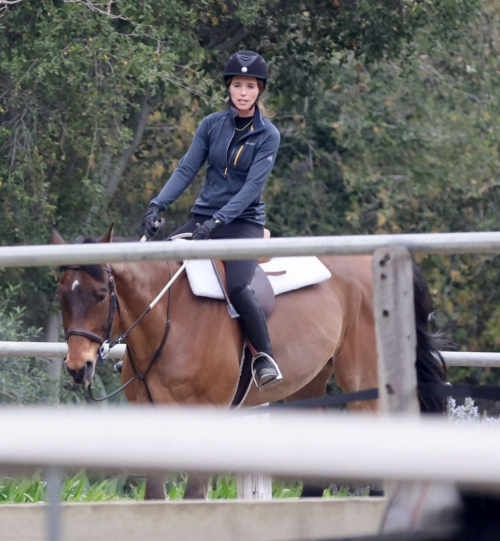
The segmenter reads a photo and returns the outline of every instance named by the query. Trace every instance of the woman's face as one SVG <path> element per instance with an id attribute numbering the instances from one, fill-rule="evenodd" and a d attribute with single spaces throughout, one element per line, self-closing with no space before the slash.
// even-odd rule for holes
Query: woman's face
<path id="1" fill-rule="evenodd" d="M 259 90 L 256 77 L 236 76 L 232 80 L 229 89 L 230 95 L 232 102 L 238 111 L 245 113 L 249 112 L 252 106 L 256 101 L 259 94 Z"/>

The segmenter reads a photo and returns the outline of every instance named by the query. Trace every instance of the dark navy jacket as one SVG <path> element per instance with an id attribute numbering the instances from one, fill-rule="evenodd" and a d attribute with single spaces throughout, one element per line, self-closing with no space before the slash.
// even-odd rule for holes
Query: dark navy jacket
<path id="1" fill-rule="evenodd" d="M 260 113 L 257 106 L 251 130 L 244 134 L 228 153 L 230 144 L 235 132 L 234 119 L 238 112 L 234 109 L 214 113 L 204 118 L 197 130 L 189 149 L 158 196 L 151 201 L 164 209 L 178 198 L 192 181 L 204 163 L 208 159 L 205 184 L 191 211 L 195 213 L 218 219 L 225 225 L 237 218 L 264 225 L 265 218 L 264 205 L 262 198 L 265 182 L 274 165 L 280 141 L 280 134 L 274 125 Z"/>

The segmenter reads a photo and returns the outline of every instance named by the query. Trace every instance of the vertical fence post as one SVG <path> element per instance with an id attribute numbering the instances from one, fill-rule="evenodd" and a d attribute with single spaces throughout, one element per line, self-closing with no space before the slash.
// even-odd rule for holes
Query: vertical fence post
<path id="1" fill-rule="evenodd" d="M 419 415 L 419 405 L 417 396 L 416 359 L 416 336 L 412 260 L 406 247 L 388 247 L 375 250 L 372 262 L 374 296 L 374 308 L 378 367 L 379 410 L 382 414 L 401 413 L 412 415 Z M 379 493 L 383 485 L 386 497 L 391 498 L 394 493 L 395 483 L 376 481 L 375 490 Z"/>
<path id="2" fill-rule="evenodd" d="M 379 394 L 380 410 L 386 414 L 395 412 L 418 415 L 420 410 L 417 395 L 417 382 L 415 365 L 416 359 L 416 338 L 412 260 L 406 247 L 388 247 L 376 250 L 373 257 L 372 264 L 374 291 L 374 307 L 378 362 Z"/>
<path id="3" fill-rule="evenodd" d="M 253 473 L 251 474 L 237 474 L 237 488 L 238 498 L 245 500 L 272 500 L 272 479 L 269 475 L 261 473 Z M 269 423 L 269 413 L 261 413 L 254 416 L 248 417 L 248 422 L 257 423 Z M 269 404 L 262 404 L 259 408 L 269 407 Z"/>
<path id="4" fill-rule="evenodd" d="M 63 359 L 56 357 L 54 358 L 47 359 L 48 363 L 44 367 L 45 372 L 53 379 L 52 388 L 46 400 L 47 404 L 56 405 L 60 405 L 61 383 L 61 374 Z M 59 312 L 56 314 L 49 314 L 46 319 L 46 324 L 45 341 L 50 342 L 58 342 L 62 325 L 61 316 Z"/>
<path id="5" fill-rule="evenodd" d="M 47 485 L 47 541 L 62 541 L 61 530 L 61 503 L 60 503 L 63 479 L 63 474 L 61 469 L 57 467 L 51 467 L 46 469 L 45 474 Z"/>

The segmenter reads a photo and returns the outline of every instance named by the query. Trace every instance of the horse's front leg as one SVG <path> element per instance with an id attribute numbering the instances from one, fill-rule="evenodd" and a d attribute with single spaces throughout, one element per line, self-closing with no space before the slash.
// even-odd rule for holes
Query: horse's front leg
<path id="1" fill-rule="evenodd" d="M 208 494 L 208 488 L 210 476 L 206 474 L 189 474 L 189 476 L 184 495 L 184 499 L 206 499 Z"/>
<path id="2" fill-rule="evenodd" d="M 166 500 L 165 483 L 165 475 L 160 473 L 151 473 L 146 475 L 146 483 L 145 500 Z"/>

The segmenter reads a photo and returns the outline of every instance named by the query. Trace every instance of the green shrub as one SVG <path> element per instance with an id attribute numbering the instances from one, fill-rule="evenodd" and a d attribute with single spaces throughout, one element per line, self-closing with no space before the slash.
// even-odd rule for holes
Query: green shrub
<path id="1" fill-rule="evenodd" d="M 37 402 L 42 402 L 49 398 L 53 392 L 53 379 L 44 372 L 42 363 L 47 361 L 31 358 L 20 358 L 0 357 L 0 404 L 31 404 Z M 38 337 L 41 330 L 33 327 L 26 328 L 23 324 L 23 316 L 26 309 L 13 306 L 13 300 L 18 291 L 18 286 L 8 286 L 0 296 L 0 341 L 29 341 Z"/>

